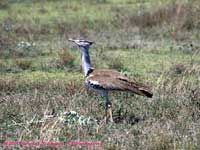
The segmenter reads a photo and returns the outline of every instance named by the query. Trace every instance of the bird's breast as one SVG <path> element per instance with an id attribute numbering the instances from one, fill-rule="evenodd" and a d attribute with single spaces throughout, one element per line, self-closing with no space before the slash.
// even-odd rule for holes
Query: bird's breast
<path id="1" fill-rule="evenodd" d="M 86 80 L 85 83 L 87 86 L 88 87 L 94 89 L 103 89 L 103 88 L 99 83 L 98 81 L 92 80 Z"/>

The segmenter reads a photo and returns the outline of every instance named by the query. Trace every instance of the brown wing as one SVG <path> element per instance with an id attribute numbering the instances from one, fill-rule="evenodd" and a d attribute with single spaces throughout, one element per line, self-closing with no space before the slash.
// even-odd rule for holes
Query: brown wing
<path id="1" fill-rule="evenodd" d="M 130 91 L 136 94 L 145 96 L 150 97 L 154 96 L 153 95 L 150 89 L 146 86 L 142 84 L 131 80 L 125 76 L 118 72 L 113 70 L 109 70 L 103 69 L 101 70 L 99 69 L 95 70 L 90 74 L 89 75 L 86 79 L 86 83 L 91 84 L 99 88 L 102 88 L 108 90 L 117 90 L 126 91 Z"/>

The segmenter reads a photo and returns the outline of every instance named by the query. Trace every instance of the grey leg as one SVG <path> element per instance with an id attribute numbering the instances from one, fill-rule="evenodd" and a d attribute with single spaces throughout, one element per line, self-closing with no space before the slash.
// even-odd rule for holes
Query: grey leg
<path id="1" fill-rule="evenodd" d="M 109 100 L 108 95 L 108 91 L 103 90 L 99 92 L 102 92 L 100 94 L 104 97 L 106 101 L 105 104 L 105 109 L 106 107 L 105 112 L 106 110 L 105 115 L 105 122 L 107 122 L 108 115 L 110 117 L 110 121 L 113 122 L 112 114 L 112 110 L 111 107 L 112 109 L 112 104 Z"/>

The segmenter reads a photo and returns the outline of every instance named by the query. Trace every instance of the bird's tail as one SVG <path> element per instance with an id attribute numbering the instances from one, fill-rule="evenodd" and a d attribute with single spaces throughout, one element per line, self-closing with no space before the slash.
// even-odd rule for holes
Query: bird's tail
<path id="1" fill-rule="evenodd" d="M 149 87 L 147 87 L 147 86 L 140 83 L 132 82 L 131 81 L 129 88 L 129 90 L 139 95 L 145 96 L 149 98 L 152 98 L 153 96 L 153 94 Z"/>
<path id="2" fill-rule="evenodd" d="M 153 93 L 149 90 L 141 88 L 137 89 L 143 94 L 141 95 L 148 97 L 148 98 L 152 98 L 153 97 Z"/>

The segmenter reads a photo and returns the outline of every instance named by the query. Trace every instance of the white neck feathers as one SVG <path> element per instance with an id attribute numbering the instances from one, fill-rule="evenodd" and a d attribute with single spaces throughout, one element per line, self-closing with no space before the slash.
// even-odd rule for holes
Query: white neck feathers
<path id="1" fill-rule="evenodd" d="M 88 49 L 84 48 L 85 47 L 80 47 L 81 51 L 81 56 L 82 54 L 81 58 L 82 56 L 81 60 L 82 58 L 82 68 L 85 76 L 87 76 L 89 72 L 89 70 L 90 72 L 92 68 L 93 69 L 92 65 L 91 64 L 89 53 Z"/>

